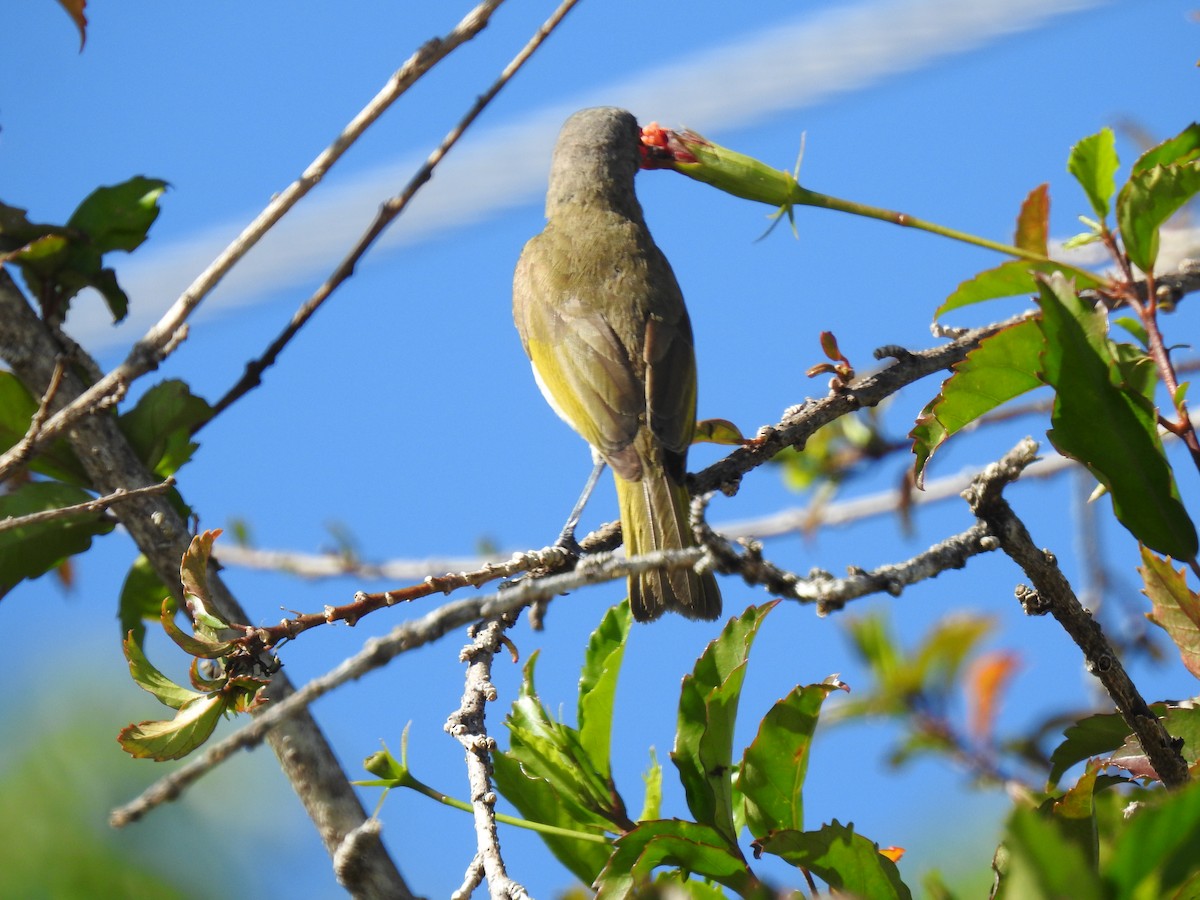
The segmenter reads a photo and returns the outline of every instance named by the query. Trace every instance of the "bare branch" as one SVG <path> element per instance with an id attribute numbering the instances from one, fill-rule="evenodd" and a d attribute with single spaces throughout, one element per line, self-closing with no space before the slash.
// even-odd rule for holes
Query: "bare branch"
<path id="1" fill-rule="evenodd" d="M 251 390 L 261 384 L 262 373 L 274 363 L 278 356 L 300 329 L 343 282 L 352 276 L 357 265 L 367 251 L 403 211 L 423 185 L 429 181 L 436 167 L 483 111 L 552 32 L 579 0 L 564 0 L 506 67 L 489 89 L 482 94 L 455 127 L 451 130 L 418 170 L 401 193 L 390 198 L 382 204 L 374 220 L 327 280 L 298 308 L 288 325 L 260 358 L 248 364 L 242 377 L 214 406 L 211 420 Z"/>
<path id="2" fill-rule="evenodd" d="M 175 485 L 174 477 L 168 477 L 165 481 L 145 487 L 131 490 L 119 489 L 105 496 L 79 504 L 34 513 L 23 516 L 0 519 L 0 533 L 10 530 L 42 524 L 46 522 L 104 511 L 115 504 L 152 494 L 163 493 Z"/>
<path id="3" fill-rule="evenodd" d="M 472 640 L 460 653 L 460 660 L 467 663 L 466 684 L 460 707 L 448 719 L 444 729 L 464 747 L 476 833 L 477 855 L 486 875 L 492 900 L 520 900 L 527 897 L 525 889 L 508 876 L 501 854 L 494 809 L 497 797 L 492 785 L 492 767 L 491 754 L 497 744 L 486 732 L 485 703 L 497 700 L 498 693 L 491 681 L 491 663 L 497 651 L 502 647 L 505 630 L 515 622 L 515 612 L 474 627 L 469 634 Z"/>
<path id="4" fill-rule="evenodd" d="M 198 306 L 256 243 L 320 181 L 340 158 L 381 114 L 431 68 L 459 46 L 472 38 L 486 26 L 491 15 L 503 0 L 482 0 L 445 37 L 432 39 L 419 48 L 391 77 L 382 89 L 346 126 L 334 141 L 318 155 L 302 174 L 270 202 L 190 285 L 160 319 L 131 349 L 125 360 L 52 416 L 42 429 L 35 443 L 40 443 L 61 433 L 74 422 L 106 404 L 110 404 L 137 378 L 157 368 L 161 361 L 186 337 L 186 321 Z"/>
<path id="5" fill-rule="evenodd" d="M 1000 460 L 987 468 L 963 494 L 976 516 L 985 523 L 1004 551 L 1030 578 L 1033 588 L 1020 584 L 1015 592 L 1028 615 L 1052 614 L 1083 653 L 1088 670 L 1098 678 L 1132 731 L 1137 737 L 1159 777 L 1168 787 L 1179 787 L 1188 782 L 1187 766 L 1166 730 L 1139 693 L 1098 623 L 1079 601 L 1051 552 L 1037 548 L 1024 525 L 1002 496 L 1003 488 L 1018 477 L 1037 453 L 1037 444 L 1027 437 Z"/>
<path id="6" fill-rule="evenodd" d="M 50 381 L 32 418 L 24 436 L 0 458 L 0 480 L 4 480 L 13 470 L 25 462 L 28 458 L 50 412 L 51 405 L 58 392 L 65 369 L 65 359 L 61 355 L 55 362 L 55 366 Z"/>

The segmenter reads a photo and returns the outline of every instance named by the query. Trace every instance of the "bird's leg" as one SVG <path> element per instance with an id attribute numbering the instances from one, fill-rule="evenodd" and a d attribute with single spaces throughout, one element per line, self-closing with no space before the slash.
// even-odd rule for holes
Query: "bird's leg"
<path id="1" fill-rule="evenodd" d="M 554 545 L 563 549 L 577 557 L 582 554 L 582 550 L 575 537 L 575 532 L 584 509 L 591 496 L 606 465 L 605 461 L 598 454 L 593 451 L 593 469 L 560 534 Z"/>

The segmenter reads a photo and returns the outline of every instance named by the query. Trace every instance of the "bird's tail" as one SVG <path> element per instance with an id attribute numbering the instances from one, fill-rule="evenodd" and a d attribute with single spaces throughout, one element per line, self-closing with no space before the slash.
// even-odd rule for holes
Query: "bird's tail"
<path id="1" fill-rule="evenodd" d="M 684 486 L 676 484 L 661 470 L 645 472 L 641 481 L 633 482 L 615 476 L 626 555 L 632 556 L 658 550 L 681 549 L 695 545 L 690 520 L 688 492 Z M 629 597 L 634 618 L 639 621 L 650 621 L 658 618 L 667 610 L 674 610 L 691 619 L 714 620 L 720 616 L 722 605 L 720 592 L 712 572 L 698 573 L 689 567 L 669 570 L 657 569 L 629 577 Z"/>

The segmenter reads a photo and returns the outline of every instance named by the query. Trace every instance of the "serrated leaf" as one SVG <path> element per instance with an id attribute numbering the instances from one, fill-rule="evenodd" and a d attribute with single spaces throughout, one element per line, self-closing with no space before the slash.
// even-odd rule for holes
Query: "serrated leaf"
<path id="1" fill-rule="evenodd" d="M 1080 182 L 1096 215 L 1102 220 L 1107 216 L 1111 198 L 1115 190 L 1115 173 L 1119 165 L 1115 147 L 1115 138 L 1112 130 L 1106 127 L 1096 134 L 1083 139 L 1073 146 L 1070 152 L 1067 169 Z"/>
<path id="2" fill-rule="evenodd" d="M 925 468 L 932 455 L 948 438 L 990 411 L 1015 397 L 1042 385 L 1037 375 L 1040 368 L 1040 355 L 1044 342 L 1040 325 L 1034 320 L 1024 320 L 987 337 L 954 368 L 953 373 L 943 384 L 940 393 L 922 413 L 909 435 L 913 440 L 914 465 L 918 488 L 923 485 Z"/>
<path id="3" fill-rule="evenodd" d="M 1010 818 L 1003 841 L 1006 862 L 999 883 L 1002 897 L 1012 900 L 1056 900 L 1068 897 L 1072 900 L 1101 900 L 1105 895 L 1095 870 L 1089 866 L 1084 851 L 1064 834 L 1061 825 L 1053 818 L 1019 806 Z"/>
<path id="4" fill-rule="evenodd" d="M 1146 617 L 1164 629 L 1178 648 L 1184 665 L 1193 676 L 1200 678 L 1200 596 L 1188 589 L 1185 569 L 1173 569 L 1169 560 L 1159 559 L 1146 548 L 1141 547 L 1143 565 L 1138 570 L 1143 579 L 1143 592 L 1151 601 L 1153 609 Z"/>
<path id="5" fill-rule="evenodd" d="M 151 226 L 159 214 L 158 201 L 168 184 L 160 179 L 136 176 L 120 184 L 96 188 L 77 208 L 68 221 L 68 226 L 85 232 L 96 251 L 102 254 L 117 250 L 131 252 L 143 243 Z"/>
<path id="6" fill-rule="evenodd" d="M 161 703 L 173 709 L 179 710 L 188 704 L 200 699 L 205 695 L 185 688 L 171 680 L 149 662 L 137 643 L 127 636 L 122 643 L 124 653 L 127 660 L 132 678 L 138 686 L 155 696 Z"/>
<path id="7" fill-rule="evenodd" d="M 1122 389 L 1122 375 L 1112 355 L 1106 332 L 1106 314 L 1077 296 L 1062 276 L 1052 276 L 1041 285 L 1042 330 L 1047 342 L 1041 365 L 1043 380 L 1056 389 L 1049 439 L 1060 452 L 1083 463 L 1109 491 L 1117 519 L 1143 544 L 1178 559 L 1193 559 L 1197 550 L 1197 532 L 1182 503 L 1157 430 L 1157 414 L 1142 395 Z"/>
<path id="8" fill-rule="evenodd" d="M 1190 704 L 1186 706 L 1168 706 L 1160 716 L 1163 726 L 1171 736 L 1181 741 L 1180 754 L 1189 768 L 1195 765 L 1200 757 L 1200 711 Z M 1140 742 L 1135 735 L 1129 734 L 1117 750 L 1101 760 L 1103 765 L 1118 767 L 1130 773 L 1133 777 L 1160 780 Z"/>
<path id="9" fill-rule="evenodd" d="M 537 777 L 524 770 L 516 758 L 507 753 L 497 752 L 493 754 L 495 785 L 526 819 L 576 831 L 594 831 L 603 826 L 594 815 L 580 815 L 580 806 L 567 800 L 547 779 Z M 585 884 L 590 884 L 596 879 L 611 853 L 611 846 L 552 834 L 538 833 L 558 860 Z"/>
<path id="10" fill-rule="evenodd" d="M 672 819 L 643 822 L 635 829 L 617 840 L 613 854 L 595 882 L 597 900 L 622 900 L 633 895 L 637 887 L 648 879 L 654 868 L 660 865 L 672 865 L 722 884 L 740 892 L 753 882 L 753 877 L 736 845 L 731 845 L 717 830 L 701 824 Z"/>
<path id="11" fill-rule="evenodd" d="M 208 565 L 214 541 L 222 534 L 223 529 L 213 529 L 194 536 L 181 560 L 180 576 L 186 607 L 195 627 L 198 638 L 211 641 L 217 637 L 217 631 L 229 627 L 212 609 L 208 585 Z"/>
<path id="12" fill-rule="evenodd" d="M 1108 713 L 1087 716 L 1067 727 L 1063 733 L 1065 740 L 1056 747 L 1050 757 L 1051 767 L 1048 777 L 1048 785 L 1053 788 L 1069 768 L 1079 762 L 1120 748 L 1129 732 L 1129 726 L 1119 714 Z M 1165 710 L 1165 704 L 1157 703 L 1150 706 L 1157 715 L 1162 715 Z"/>
<path id="13" fill-rule="evenodd" d="M 167 380 L 156 385 L 144 394 L 133 409 L 121 415 L 119 421 L 121 429 L 147 468 L 163 478 L 173 474 L 190 459 L 198 445 L 190 439 L 196 428 L 211 417 L 212 409 L 205 400 L 192 394 L 187 384 L 180 380 Z"/>
<path id="14" fill-rule="evenodd" d="M 746 800 L 745 822 L 754 838 L 762 838 L 772 831 L 783 829 L 799 830 L 803 828 L 803 807 L 802 790 L 806 775 L 810 749 L 821 706 L 832 691 L 844 686 L 840 682 L 798 686 L 771 708 L 761 722 L 755 740 L 745 749 L 736 785 Z"/>
<path id="15" fill-rule="evenodd" d="M 1168 165 L 1189 162 L 1200 157 L 1200 124 L 1192 123 L 1177 135 L 1144 152 L 1133 165 L 1130 173 L 1137 174 L 1149 170 L 1159 165 Z"/>
<path id="16" fill-rule="evenodd" d="M 119 620 L 122 636 L 131 634 L 136 645 L 141 646 L 144 640 L 146 619 L 157 620 L 161 612 L 163 599 L 170 594 L 145 555 L 139 555 L 130 568 L 122 587 L 119 602 Z"/>
<path id="17" fill-rule="evenodd" d="M 1117 197 L 1117 219 L 1125 251 L 1131 262 L 1144 272 L 1153 271 L 1159 247 L 1159 229 L 1166 221 L 1200 190 L 1200 160 L 1170 165 L 1160 165 L 1132 175 Z"/>
<path id="18" fill-rule="evenodd" d="M 11 372 L 0 372 L 0 453 L 9 450 L 24 437 L 40 403 Z M 65 439 L 58 439 L 42 445 L 26 464 L 29 469 L 59 481 L 65 481 L 81 487 L 90 487 L 90 481 Z"/>
<path id="19" fill-rule="evenodd" d="M 1043 183 L 1029 193 L 1023 202 L 1019 213 L 1015 231 L 1014 246 L 1043 255 L 1047 255 L 1050 204 L 1049 184 Z"/>
<path id="20" fill-rule="evenodd" d="M 763 618 L 776 605 L 777 601 L 759 607 L 751 606 L 741 616 L 730 619 L 719 636 L 708 645 L 691 673 L 683 679 L 675 744 L 671 757 L 679 772 L 689 807 L 699 824 L 714 827 L 732 843 L 736 838 L 733 832 L 731 777 L 733 729 L 749 651 Z"/>
<path id="21" fill-rule="evenodd" d="M 208 659 L 218 659 L 224 657 L 234 646 L 234 642 L 212 640 L 198 629 L 195 636 L 189 635 L 182 631 L 175 622 L 176 606 L 173 600 L 168 597 L 163 601 L 160 613 L 160 622 L 169 638 L 181 649 L 190 656 Z"/>
<path id="22" fill-rule="evenodd" d="M 934 320 L 939 319 L 948 312 L 988 300 L 1014 296 L 1031 295 L 1037 292 L 1036 271 L 1047 275 L 1062 268 L 1054 262 L 1040 263 L 1027 260 L 1012 260 L 977 274 L 962 282 L 935 311 Z"/>
<path id="23" fill-rule="evenodd" d="M 578 714 L 579 740 L 597 772 L 607 778 L 610 773 L 610 752 L 612 719 L 616 688 L 626 642 L 632 618 L 628 600 L 609 610 L 590 637 L 579 684 Z"/>
<path id="24" fill-rule="evenodd" d="M 902 879 L 895 863 L 880 852 L 877 844 L 854 832 L 852 825 L 843 826 L 835 819 L 817 831 L 804 832 L 789 830 L 777 832 L 754 844 L 763 851 L 781 857 L 792 865 L 806 869 L 827 882 L 837 893 L 874 900 L 905 900 L 912 895 Z"/>
<path id="25" fill-rule="evenodd" d="M 10 529 L 0 532 L 0 598 L 22 581 L 36 578 L 56 568 L 70 557 L 89 549 L 94 537 L 112 532 L 115 525 L 102 511 L 83 514 Z M 0 495 L 0 519 L 17 518 L 35 513 L 62 508 L 90 501 L 95 497 L 80 488 L 59 482 L 28 482 L 15 490 Z"/>
<path id="26" fill-rule="evenodd" d="M 1180 790 L 1160 793 L 1152 802 L 1141 805 L 1129 821 L 1128 827 L 1119 831 L 1104 872 L 1113 897 L 1194 897 L 1200 862 L 1195 850 L 1200 844 L 1200 784 L 1194 781 Z"/>
<path id="27" fill-rule="evenodd" d="M 148 721 L 128 726 L 119 733 L 118 740 L 124 750 L 136 758 L 149 758 L 161 761 L 180 759 L 205 742 L 214 730 L 225 708 L 224 700 L 220 695 L 213 694 L 199 697 L 181 708 L 174 719 L 166 721 Z"/>

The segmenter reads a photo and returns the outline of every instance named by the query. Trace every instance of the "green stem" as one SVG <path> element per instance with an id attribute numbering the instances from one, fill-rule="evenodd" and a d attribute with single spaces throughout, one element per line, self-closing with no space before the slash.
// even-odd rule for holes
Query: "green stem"
<path id="1" fill-rule="evenodd" d="M 544 834 L 596 843 L 611 843 L 610 838 L 606 835 L 578 831 L 519 818 L 500 813 L 493 813 L 496 821 Z M 446 795 L 421 782 L 410 774 L 402 780 L 401 786 L 410 788 L 430 798 L 450 807 L 470 813 L 474 812 L 472 806 L 466 802 Z"/>
<path id="2" fill-rule="evenodd" d="M 871 218 L 905 227 L 911 227 L 954 240 L 992 250 L 1003 254 L 1036 262 L 1055 265 L 1065 272 L 1085 277 L 1090 281 L 1096 278 L 1093 274 L 1053 259 L 1041 253 L 994 241 L 968 233 L 946 227 L 899 212 L 843 199 L 807 189 L 795 183 L 790 200 L 794 204 L 840 211 L 867 218 Z"/>

